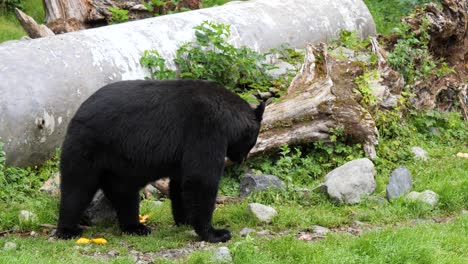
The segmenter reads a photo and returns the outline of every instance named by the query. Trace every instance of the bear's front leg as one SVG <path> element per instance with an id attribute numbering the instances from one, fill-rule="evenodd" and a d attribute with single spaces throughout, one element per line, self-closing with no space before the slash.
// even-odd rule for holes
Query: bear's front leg
<path id="1" fill-rule="evenodd" d="M 181 176 L 179 175 L 175 175 L 177 176 L 172 177 L 169 184 L 171 204 L 172 208 L 172 212 L 175 223 L 178 226 L 184 225 L 188 225 L 190 224 L 187 218 L 186 209 L 183 202 L 182 193 L 182 189 Z"/>
<path id="2" fill-rule="evenodd" d="M 192 225 L 196 232 L 201 238 L 204 241 L 215 243 L 228 241 L 231 237 L 231 233 L 225 229 L 215 229 L 212 225 L 212 218 L 215 205 L 219 182 L 224 168 L 224 155 L 220 155 L 216 161 L 204 159 L 200 160 L 201 157 L 207 157 L 202 155 L 197 155 L 197 159 L 185 164 L 182 174 L 182 198 L 186 212 L 188 222 Z"/>
<path id="3" fill-rule="evenodd" d="M 215 229 L 212 225 L 212 218 L 215 205 L 218 185 L 217 181 L 216 183 L 207 181 L 210 177 L 200 179 L 199 176 L 193 175 L 188 176 L 188 180 L 184 182 L 183 200 L 188 211 L 188 220 L 202 240 L 205 241 L 214 243 L 230 241 L 231 235 L 227 229 Z"/>

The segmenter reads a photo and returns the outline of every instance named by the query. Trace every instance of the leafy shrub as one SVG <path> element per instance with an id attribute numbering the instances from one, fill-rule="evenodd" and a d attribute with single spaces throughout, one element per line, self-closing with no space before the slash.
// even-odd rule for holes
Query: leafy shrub
<path id="1" fill-rule="evenodd" d="M 157 51 L 146 51 L 139 62 L 149 69 L 151 74 L 150 79 L 172 79 L 175 77 L 183 79 L 199 79 L 216 81 L 231 90 L 238 93 L 242 97 L 247 100 L 252 99 L 249 94 L 259 91 L 267 91 L 270 86 L 281 86 L 284 90 L 287 85 L 281 85 L 288 79 L 274 80 L 265 71 L 273 67 L 265 64 L 265 55 L 258 53 L 247 47 L 236 48 L 226 40 L 230 37 L 230 25 L 221 24 L 205 21 L 201 25 L 194 27 L 196 40 L 193 42 L 184 43 L 176 52 L 176 57 L 174 61 L 178 68 L 177 77 L 174 71 L 167 68 L 165 59 L 161 57 Z M 300 58 L 295 54 L 291 54 L 290 60 Z"/>
<path id="2" fill-rule="evenodd" d="M 0 201 L 3 202 L 19 201 L 19 202 L 29 199 L 27 198 L 36 195 L 42 183 L 58 170 L 58 154 L 52 159 L 48 161 L 40 168 L 26 168 L 10 167 L 5 165 L 5 161 L 6 157 L 3 148 L 4 144 L 0 142 L 0 183 L 2 187 L 0 190 Z"/>
<path id="3" fill-rule="evenodd" d="M 344 129 L 339 128 L 337 129 L 332 129 L 329 142 L 320 141 L 300 146 L 292 147 L 285 145 L 281 147 L 280 152 L 267 159 L 259 160 L 254 160 L 248 163 L 255 173 L 263 173 L 275 175 L 279 177 L 289 185 L 308 185 L 311 181 L 319 178 L 323 176 L 331 170 L 351 160 L 365 156 L 360 144 L 349 144 L 346 140 L 344 133 Z"/>
<path id="4" fill-rule="evenodd" d="M 112 22 L 115 23 L 121 23 L 126 21 L 129 19 L 128 15 L 129 11 L 127 10 L 121 9 L 117 7 L 111 7 L 108 9 L 112 14 Z"/>
<path id="5" fill-rule="evenodd" d="M 249 89 L 255 89 L 264 90 L 268 87 L 270 78 L 265 73 L 264 56 L 246 47 L 236 48 L 227 41 L 231 34 L 229 25 L 221 24 L 205 21 L 200 25 L 195 27 L 195 31 L 196 41 L 187 43 L 181 46 L 177 51 L 177 57 L 174 61 L 178 66 L 181 78 L 215 80 L 232 90 L 238 92 L 242 92 Z"/>
<path id="6" fill-rule="evenodd" d="M 364 0 L 364 1 L 372 15 L 376 25 L 378 32 L 384 34 L 388 34 L 401 22 L 401 18 L 410 14 L 416 7 L 427 3 L 432 2 L 440 3 L 440 0 Z"/>
<path id="7" fill-rule="evenodd" d="M 1 0 L 0 3 L 0 11 L 9 12 L 15 11 L 13 10 L 16 8 L 23 9 L 24 7 L 23 1 L 21 0 Z"/>
<path id="8" fill-rule="evenodd" d="M 146 50 L 144 54 L 140 60 L 140 64 L 145 67 L 149 69 L 150 73 L 150 78 L 145 78 L 148 79 L 162 80 L 165 79 L 175 79 L 176 75 L 174 71 L 168 68 L 167 68 L 165 59 L 161 57 L 159 53 L 154 50 L 150 51 Z"/>

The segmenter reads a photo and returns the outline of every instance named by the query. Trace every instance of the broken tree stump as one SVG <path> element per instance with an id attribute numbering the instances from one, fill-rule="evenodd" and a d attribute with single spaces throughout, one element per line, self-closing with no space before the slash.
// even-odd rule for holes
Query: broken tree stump
<path id="1" fill-rule="evenodd" d="M 18 19 L 20 23 L 27 33 L 29 37 L 34 38 L 39 38 L 44 37 L 51 36 L 55 35 L 54 32 L 47 27 L 43 25 L 39 25 L 33 18 L 27 15 L 23 12 L 17 8 L 15 8 L 15 14 Z"/>
<path id="2" fill-rule="evenodd" d="M 253 156 L 274 150 L 285 144 L 300 144 L 329 139 L 331 128 L 343 128 L 346 136 L 354 142 L 362 144 L 366 153 L 372 158 L 376 158 L 375 147 L 378 142 L 378 133 L 374 121 L 368 111 L 358 103 L 358 97 L 354 91 L 357 87 L 353 80 L 362 73 L 361 67 L 348 61 L 339 61 L 328 56 L 326 45 L 322 43 L 317 46 L 307 45 L 305 59 L 298 75 L 294 78 L 288 90 L 287 95 L 278 102 L 267 106 L 263 117 L 262 126 L 257 143 L 249 155 Z"/>

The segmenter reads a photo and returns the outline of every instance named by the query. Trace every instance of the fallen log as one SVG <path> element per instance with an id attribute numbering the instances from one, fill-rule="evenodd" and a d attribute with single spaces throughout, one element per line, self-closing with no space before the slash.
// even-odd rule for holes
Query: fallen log
<path id="1" fill-rule="evenodd" d="M 235 47 L 246 46 L 261 52 L 286 44 L 294 48 L 304 48 L 307 42 L 316 42 L 325 41 L 337 36 L 340 30 L 358 31 L 359 36 L 365 37 L 375 33 L 375 28 L 370 14 L 362 1 L 346 0 L 334 1 L 334 4 L 326 5 L 319 0 L 255 0 L 242 3 L 186 12 L 75 32 L 44 38 L 0 44 L 0 102 L 0 141 L 4 142 L 8 165 L 26 166 L 39 164 L 51 156 L 61 144 L 68 122 L 80 104 L 99 88 L 109 83 L 124 80 L 145 78 L 149 73 L 140 65 L 139 61 L 145 50 L 156 50 L 168 61 L 173 61 L 177 48 L 185 42 L 194 40 L 194 27 L 207 20 L 230 25 L 232 35 L 230 41 Z M 323 27 L 321 23 L 328 23 L 330 27 Z M 313 15 L 318 13 L 324 13 L 319 17 Z"/>
<path id="2" fill-rule="evenodd" d="M 165 0 L 163 5 L 152 11 L 148 10 L 145 6 L 149 1 L 141 0 L 44 0 L 43 4 L 46 16 L 45 21 L 45 25 L 38 25 L 37 23 L 21 22 L 30 20 L 24 18 L 28 15 L 15 13 L 25 30 L 31 38 L 38 38 L 48 36 L 47 34 L 36 34 L 39 27 L 42 31 L 46 30 L 59 34 L 108 25 L 112 23 L 112 12 L 108 10 L 111 7 L 117 7 L 123 10 L 127 10 L 129 20 L 137 20 L 152 17 L 156 14 L 160 15 L 179 10 L 188 9 L 194 10 L 202 7 L 202 0 L 188 0 L 180 1 L 177 5 L 169 0 Z"/>

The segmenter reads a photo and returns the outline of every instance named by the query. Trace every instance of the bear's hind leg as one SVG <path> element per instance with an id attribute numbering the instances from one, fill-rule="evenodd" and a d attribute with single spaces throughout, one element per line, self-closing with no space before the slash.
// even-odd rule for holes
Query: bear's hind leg
<path id="1" fill-rule="evenodd" d="M 186 210 L 184 206 L 182 195 L 182 185 L 180 179 L 181 178 L 172 177 L 169 184 L 170 186 L 169 191 L 170 189 L 170 195 L 172 210 L 173 217 L 175 222 L 177 226 L 183 225 L 190 224 L 187 219 Z"/>
<path id="2" fill-rule="evenodd" d="M 132 235 L 147 235 L 151 233 L 151 228 L 150 228 L 139 222 L 139 194 L 138 189 L 134 190 L 129 186 L 129 190 L 123 191 L 119 191 L 120 187 L 114 186 L 107 186 L 111 183 L 103 185 L 103 190 L 105 195 L 111 202 L 117 213 L 121 230 L 125 233 Z"/>
<path id="3" fill-rule="evenodd" d="M 98 176 L 94 171 L 75 168 L 74 172 L 67 170 L 61 170 L 61 198 L 59 214 L 59 218 L 56 236 L 62 239 L 70 239 L 74 237 L 78 237 L 82 233 L 82 229 L 79 226 L 80 219 L 84 211 L 91 201 L 98 189 Z"/>
<path id="4" fill-rule="evenodd" d="M 215 229 L 212 225 L 212 218 L 215 205 L 219 182 L 224 168 L 224 160 L 225 152 L 221 151 L 211 150 L 210 153 L 197 153 L 201 148 L 192 148 L 191 152 L 185 154 L 183 162 L 182 181 L 182 194 L 184 206 L 187 210 L 187 218 L 188 220 L 202 240 L 215 243 L 228 241 L 231 237 L 230 231 L 224 229 Z"/>

